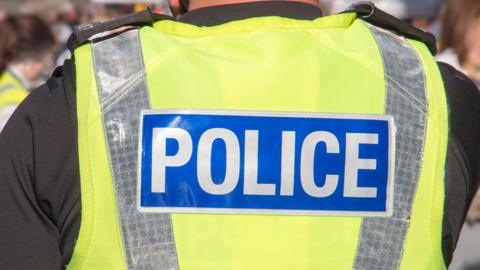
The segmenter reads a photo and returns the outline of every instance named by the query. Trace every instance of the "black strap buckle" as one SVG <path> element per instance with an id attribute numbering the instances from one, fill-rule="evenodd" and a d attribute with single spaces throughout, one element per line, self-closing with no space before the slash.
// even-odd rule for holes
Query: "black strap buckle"
<path id="1" fill-rule="evenodd" d="M 352 4 L 347 10 L 341 13 L 349 13 L 354 12 L 358 14 L 358 16 L 367 22 L 372 24 L 378 27 L 393 31 L 402 36 L 418 40 L 426 44 L 431 53 L 434 55 L 437 53 L 436 40 L 435 36 L 432 34 L 415 27 L 410 24 L 395 17 L 379 9 L 373 3 L 368 1 Z"/>
<path id="2" fill-rule="evenodd" d="M 110 20 L 102 22 L 90 23 L 82 24 L 74 27 L 73 32 L 69 39 L 67 45 L 71 52 L 77 47 L 87 41 L 92 37 L 97 34 L 117 29 L 121 27 L 130 26 L 139 26 L 152 25 L 155 21 L 167 19 L 168 20 L 175 20 L 174 18 L 166 15 L 157 14 L 150 12 L 152 11 L 148 8 L 140 12 L 129 14 Z"/>

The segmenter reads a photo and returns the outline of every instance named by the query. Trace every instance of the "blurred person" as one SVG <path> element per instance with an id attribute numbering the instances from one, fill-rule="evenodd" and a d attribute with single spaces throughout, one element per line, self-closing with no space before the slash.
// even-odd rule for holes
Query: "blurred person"
<path id="1" fill-rule="evenodd" d="M 35 86 L 32 82 L 36 81 L 48 65 L 51 60 L 55 45 L 54 35 L 50 32 L 48 25 L 38 17 L 31 15 L 22 15 L 18 16 L 9 16 L 0 23 L 0 132 L 15 109 Z"/>
<path id="2" fill-rule="evenodd" d="M 161 1 L 161 2 L 154 5 L 152 11 L 154 11 L 156 13 L 168 15 L 172 16 L 172 14 L 169 6 L 169 2 L 170 1 L 166 0 Z"/>
<path id="3" fill-rule="evenodd" d="M 123 15 L 124 13 L 122 9 L 122 5 L 114 4 L 101 4 L 94 1 L 83 6 L 83 10 L 81 13 L 80 23 L 86 23 L 106 21 L 119 16 Z"/>
<path id="4" fill-rule="evenodd" d="M 463 72 L 476 81 L 477 85 L 480 86 L 480 2 L 475 0 L 448 0 L 445 9 L 442 20 L 442 26 L 443 28 L 440 40 L 440 49 L 442 53 L 437 56 L 438 60 L 450 64 Z"/>
<path id="5" fill-rule="evenodd" d="M 162 1 L 158 1 L 160 2 L 155 4 L 151 3 L 150 4 L 142 3 L 136 3 L 133 7 L 133 11 L 135 12 L 139 12 L 145 10 L 146 8 L 150 8 L 153 12 L 159 14 L 172 15 L 171 12 L 170 8 L 168 4 L 168 0 L 164 0 Z"/>
<path id="6" fill-rule="evenodd" d="M 323 17 L 317 1 L 186 0 L 176 2 L 178 21 L 146 11 L 106 22 L 78 26 L 70 44 L 74 55 L 20 106 L 0 136 L 0 206 L 0 265 L 7 269 L 301 269 L 445 269 L 450 261 L 465 214 L 479 180 L 480 148 L 480 116 L 480 97 L 476 88 L 467 77 L 450 66 L 436 63 L 434 37 L 365 3 L 337 16 Z M 125 26 L 136 26 L 95 40 L 90 37 Z"/>
<path id="7" fill-rule="evenodd" d="M 462 229 L 458 242 L 457 248 L 455 251 L 449 270 L 476 270 L 480 269 L 480 190 L 479 190 L 473 200 L 467 214 L 466 221 Z"/>
<path id="8" fill-rule="evenodd" d="M 452 262 L 448 270 L 476 270 L 480 269 L 480 208 L 480 196 L 477 195 L 473 202 L 471 207 L 467 216 L 467 221 L 464 225 L 461 232 L 458 243 L 457 248 L 455 251 Z"/>
<path id="9" fill-rule="evenodd" d="M 178 18 L 183 14 L 185 13 L 188 5 L 188 1 L 186 2 L 187 4 L 182 4 L 182 2 L 177 0 L 169 0 L 169 4 L 172 15 Z"/>
<path id="10" fill-rule="evenodd" d="M 57 44 L 54 56 L 54 60 L 55 66 L 61 66 L 68 57 L 70 57 L 70 52 L 67 48 L 67 43 L 68 39 L 72 33 L 74 26 L 80 24 L 79 19 L 80 19 L 79 10 L 73 4 L 69 2 L 59 4 L 61 5 L 58 8 L 49 12 L 48 21 L 55 36 Z"/>
<path id="11" fill-rule="evenodd" d="M 473 200 L 471 206 L 467 215 L 467 221 L 471 224 L 479 223 L 480 221 L 480 190 L 478 190 L 476 195 Z M 478 235 L 478 236 L 480 240 L 480 235 Z"/>

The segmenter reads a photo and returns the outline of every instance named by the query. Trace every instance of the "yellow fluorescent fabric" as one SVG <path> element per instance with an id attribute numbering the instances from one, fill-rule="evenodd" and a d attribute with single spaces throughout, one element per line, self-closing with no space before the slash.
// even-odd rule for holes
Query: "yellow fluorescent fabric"
<path id="1" fill-rule="evenodd" d="M 366 25 L 350 14 L 319 19 L 315 21 L 299 21 L 273 17 L 233 22 L 219 27 L 201 28 L 166 21 L 157 23 L 153 28 L 146 27 L 141 29 L 142 45 L 147 73 L 147 80 L 153 109 L 169 109 L 174 108 L 197 109 L 254 110 L 372 114 L 384 113 L 385 88 L 382 63 L 377 46 Z M 173 214 L 172 218 L 179 265 L 183 269 L 351 269 L 356 251 L 361 218 L 241 215 L 213 215 Z"/>
<path id="2" fill-rule="evenodd" d="M 294 20 L 276 17 L 253 18 L 213 27 L 198 27 L 170 21 L 161 21 L 150 27 L 143 27 L 140 31 L 148 88 L 152 109 L 204 109 L 286 111 L 362 114 L 384 114 L 386 91 L 383 64 L 377 44 L 367 25 L 352 14 L 343 14 L 310 21 Z M 334 217 L 251 215 L 172 214 L 174 237 L 180 270 L 223 269 L 351 269 L 355 258 L 362 219 L 358 217 Z M 69 269 L 122 269 L 126 268 L 108 154 L 89 44 L 76 50 L 78 135 L 82 200 L 82 221 L 79 237 Z M 401 265 L 401 269 L 444 269 L 441 251 L 441 229 L 443 210 L 443 179 L 448 127 L 445 94 L 436 64 L 424 45 L 412 41 L 424 64 L 428 91 L 429 109 L 424 160 Z"/>
<path id="3" fill-rule="evenodd" d="M 28 95 L 28 91 L 22 86 L 20 82 L 7 71 L 0 75 L 0 107 L 8 105 L 16 105 L 22 102 Z M 1 90 L 4 86 L 6 89 Z"/>
<path id="4" fill-rule="evenodd" d="M 80 168 L 82 208 L 81 223 L 79 237 L 76 243 L 72 257 L 67 269 L 126 269 L 120 228 L 116 206 L 113 183 L 111 175 L 100 108 L 94 75 L 90 45 L 85 45 L 75 50 L 77 92 L 78 144 Z"/>
<path id="5" fill-rule="evenodd" d="M 405 270 L 414 269 L 446 269 L 442 252 L 442 222 L 444 202 L 444 185 L 446 152 L 448 139 L 448 116 L 446 96 L 441 76 L 436 63 L 427 49 L 422 43 L 414 41 L 410 41 L 417 50 L 425 68 L 427 92 L 429 103 L 428 121 L 425 147 L 423 165 L 421 172 L 421 177 L 413 207 L 410 230 L 408 232 L 405 244 L 405 251 L 402 263 L 400 268 Z"/>

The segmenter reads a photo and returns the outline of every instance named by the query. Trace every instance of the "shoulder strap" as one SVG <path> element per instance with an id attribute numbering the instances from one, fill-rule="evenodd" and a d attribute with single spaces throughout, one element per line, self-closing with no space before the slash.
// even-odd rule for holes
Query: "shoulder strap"
<path id="1" fill-rule="evenodd" d="M 347 9 L 344 13 L 354 12 L 358 14 L 360 18 L 369 23 L 381 28 L 393 31 L 399 35 L 409 38 L 415 39 L 422 42 L 426 44 L 432 54 L 434 55 L 437 53 L 436 40 L 435 36 L 432 34 L 415 27 L 410 24 L 395 17 L 379 9 L 371 2 L 367 1 L 368 2 L 361 2 L 354 4 Z"/>
<path id="2" fill-rule="evenodd" d="M 127 26 L 139 26 L 152 25 L 155 21 L 162 20 L 175 20 L 173 17 L 165 15 L 153 13 L 148 8 L 140 12 L 129 14 L 110 20 L 102 22 L 90 23 L 82 24 L 74 27 L 73 32 L 68 41 L 67 45 L 69 49 L 72 53 L 74 49 L 86 42 L 93 36 L 97 34 Z"/>

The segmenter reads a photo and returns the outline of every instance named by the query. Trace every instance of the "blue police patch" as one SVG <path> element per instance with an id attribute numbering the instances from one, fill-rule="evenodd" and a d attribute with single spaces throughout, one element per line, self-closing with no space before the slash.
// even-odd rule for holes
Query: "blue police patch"
<path id="1" fill-rule="evenodd" d="M 395 136 L 394 122 L 392 116 L 372 115 L 355 115 L 304 113 L 213 111 L 143 111 L 141 117 L 139 150 L 138 193 L 139 210 L 143 212 L 233 213 L 311 215 L 374 216 L 388 216 L 392 213 Z"/>

